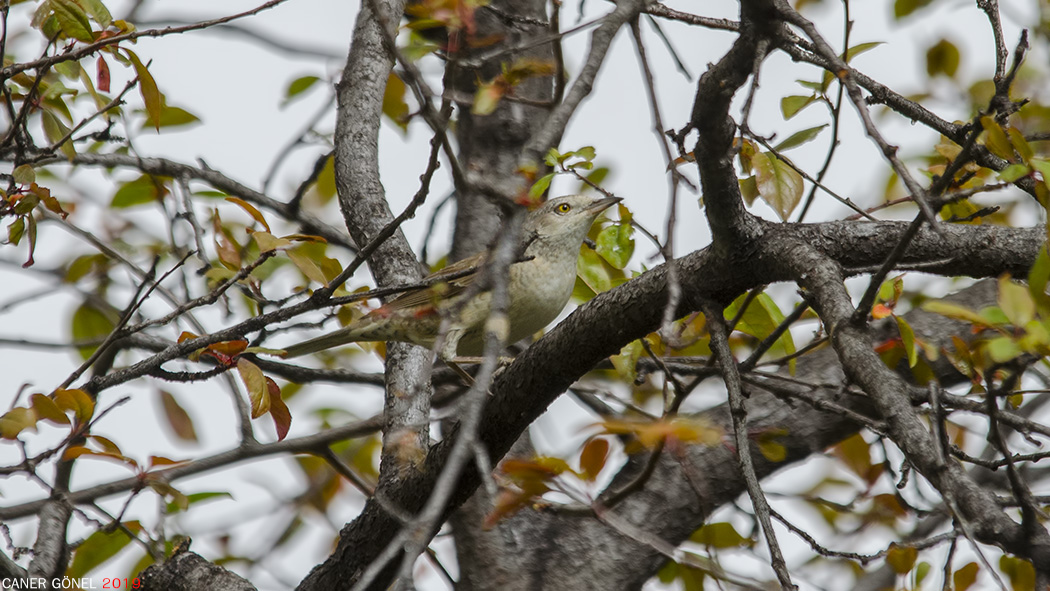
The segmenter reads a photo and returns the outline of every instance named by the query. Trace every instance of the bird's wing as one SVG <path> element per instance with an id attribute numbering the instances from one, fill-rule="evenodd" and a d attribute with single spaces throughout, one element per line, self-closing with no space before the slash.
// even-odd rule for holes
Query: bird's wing
<path id="1" fill-rule="evenodd" d="M 483 252 L 453 263 L 425 277 L 423 281 L 437 281 L 437 284 L 405 293 L 390 301 L 380 308 L 387 313 L 419 306 L 432 305 L 439 299 L 446 301 L 455 297 L 464 292 L 477 276 L 477 271 L 484 263 L 485 256 Z M 447 281 L 442 280 L 449 277 Z"/>

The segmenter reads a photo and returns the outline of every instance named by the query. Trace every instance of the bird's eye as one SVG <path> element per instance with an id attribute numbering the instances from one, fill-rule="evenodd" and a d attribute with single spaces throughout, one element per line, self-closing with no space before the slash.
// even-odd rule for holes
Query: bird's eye
<path id="1" fill-rule="evenodd" d="M 556 207 L 556 211 L 561 214 L 567 213 L 571 210 L 571 206 L 567 203 L 561 203 Z"/>

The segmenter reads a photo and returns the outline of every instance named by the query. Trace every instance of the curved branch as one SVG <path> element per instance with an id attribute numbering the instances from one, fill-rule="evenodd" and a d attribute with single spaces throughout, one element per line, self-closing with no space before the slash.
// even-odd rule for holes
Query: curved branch
<path id="1" fill-rule="evenodd" d="M 602 19 L 602 24 L 592 33 L 586 61 L 562 103 L 557 106 L 548 116 L 542 127 L 525 146 L 522 156 L 523 163 L 540 163 L 549 148 L 556 146 L 567 124 L 581 102 L 591 91 L 595 80 L 614 37 L 621 28 L 635 18 L 645 7 L 646 2 L 642 0 L 622 0 L 616 3 L 616 8 Z"/>
<path id="2" fill-rule="evenodd" d="M 266 208 L 289 220 L 299 222 L 307 233 L 318 235 L 327 241 L 355 251 L 355 247 L 347 235 L 315 216 L 250 188 L 226 176 L 220 172 L 203 166 L 197 167 L 163 158 L 142 157 L 120 154 L 77 153 L 72 160 L 73 164 L 108 167 L 125 167 L 139 170 L 147 174 L 194 179 L 205 182 L 217 189 L 259 206 Z M 34 162 L 41 164 L 67 162 L 65 156 L 49 156 Z"/>
<path id="3" fill-rule="evenodd" d="M 281 454 L 311 453 L 333 443 L 378 432 L 383 423 L 380 416 L 332 428 L 312 435 L 265 444 L 256 444 L 240 447 L 163 470 L 151 472 L 144 477 L 130 477 L 64 494 L 64 500 L 71 505 L 89 503 L 98 499 L 132 491 L 139 491 L 151 481 L 160 482 L 172 482 L 178 479 L 230 466 L 243 461 Z M 50 500 L 45 499 L 0 508 L 0 520 L 11 520 L 36 515 Z"/>
<path id="4" fill-rule="evenodd" d="M 658 267 L 588 302 L 515 359 L 494 381 L 477 437 L 494 463 L 500 461 L 527 427 L 563 392 L 588 369 L 629 343 L 659 328 L 667 298 L 667 265 L 674 264 L 683 290 L 676 318 L 699 309 L 705 299 L 725 304 L 754 286 L 792 279 L 782 260 L 763 257 L 721 257 L 706 249 Z M 1042 229 L 947 225 L 943 236 L 926 229 L 917 235 L 904 259 L 911 260 L 946 251 L 974 253 L 973 259 L 944 263 L 943 269 L 954 274 L 996 276 L 1006 267 L 1023 274 L 1033 261 L 1046 235 Z M 829 258 L 855 265 L 880 263 L 895 245 L 907 224 L 889 222 L 874 224 L 769 225 L 764 236 L 777 249 L 788 243 L 817 244 Z M 341 531 L 343 549 L 338 559 L 325 564 L 327 581 L 349 580 L 366 567 L 400 530 L 403 523 L 374 500 L 368 501 L 361 515 Z M 385 491 L 386 501 L 412 514 L 420 510 L 442 471 L 455 439 L 453 435 L 432 446 L 421 469 Z M 849 434 L 840 424 L 830 425 L 825 417 L 812 421 L 811 428 L 821 437 L 806 439 L 815 433 L 798 433 L 798 460 Z M 689 535 L 709 508 L 706 497 L 702 507 L 691 498 L 690 514 L 675 513 L 670 526 L 682 540 Z M 456 491 L 445 510 L 448 515 L 474 492 L 482 481 L 475 469 L 468 469 L 461 478 Z M 718 493 L 711 496 L 725 502 L 743 490 L 734 479 L 721 479 L 706 483 Z M 652 502 L 649 491 L 637 499 L 654 513 L 662 513 L 667 506 Z M 759 473 L 765 475 L 777 468 L 766 461 Z M 618 566 L 610 571 L 623 578 L 630 571 Z M 374 588 L 382 589 L 386 579 L 377 579 Z M 1003 252 L 982 245 L 1005 245 Z M 594 561 L 595 555 L 579 554 Z M 730 452 L 720 449 L 733 462 Z"/>

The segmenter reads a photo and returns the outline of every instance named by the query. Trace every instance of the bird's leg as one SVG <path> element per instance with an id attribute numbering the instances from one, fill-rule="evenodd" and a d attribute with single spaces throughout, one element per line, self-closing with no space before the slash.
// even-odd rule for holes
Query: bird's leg
<path id="1" fill-rule="evenodd" d="M 475 381 L 471 375 L 467 372 L 457 363 L 451 359 L 443 360 L 443 362 L 451 369 L 463 380 L 468 387 L 473 388 L 475 385 Z"/>
<path id="2" fill-rule="evenodd" d="M 467 356 L 461 357 L 456 356 L 452 360 L 458 363 L 474 365 L 482 363 L 484 359 L 483 357 L 471 357 Z M 511 364 L 515 359 L 515 357 L 509 356 L 499 356 L 497 359 L 498 369 L 502 369 Z"/>
<path id="3" fill-rule="evenodd" d="M 469 387 L 473 388 L 475 384 L 474 378 L 462 368 L 456 361 L 456 352 L 458 347 L 458 343 L 465 332 L 461 329 L 450 329 L 444 336 L 444 342 L 442 343 L 439 355 L 445 364 L 457 374 Z"/>

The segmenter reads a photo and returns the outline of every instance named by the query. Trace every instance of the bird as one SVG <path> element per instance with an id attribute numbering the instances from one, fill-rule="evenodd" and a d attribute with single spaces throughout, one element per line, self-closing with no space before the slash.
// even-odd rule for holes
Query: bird
<path id="1" fill-rule="evenodd" d="M 479 357 L 483 351 L 484 325 L 489 316 L 492 295 L 490 290 L 470 289 L 481 273 L 489 252 L 483 252 L 451 264 L 427 276 L 422 282 L 429 286 L 405 293 L 336 331 L 284 348 L 284 358 L 298 357 L 353 342 L 372 341 L 402 341 L 433 349 L 438 338 L 443 317 L 449 320 L 439 356 L 447 362 L 459 357 Z M 596 197 L 581 195 L 569 195 L 548 200 L 527 215 L 522 225 L 522 256 L 508 268 L 508 310 L 509 330 L 505 342 L 513 343 L 535 333 L 546 326 L 560 314 L 572 294 L 576 276 L 576 261 L 589 229 L 601 212 L 623 199 L 616 197 Z"/>

